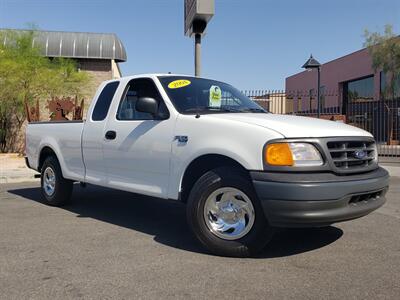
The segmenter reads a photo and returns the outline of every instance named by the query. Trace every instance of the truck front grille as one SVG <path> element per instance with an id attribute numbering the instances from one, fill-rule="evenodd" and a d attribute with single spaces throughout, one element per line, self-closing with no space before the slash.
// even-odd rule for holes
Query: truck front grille
<path id="1" fill-rule="evenodd" d="M 370 169 L 376 165 L 376 148 L 374 140 L 336 140 L 327 142 L 327 147 L 334 165 L 338 171 L 349 172 L 366 171 Z"/>

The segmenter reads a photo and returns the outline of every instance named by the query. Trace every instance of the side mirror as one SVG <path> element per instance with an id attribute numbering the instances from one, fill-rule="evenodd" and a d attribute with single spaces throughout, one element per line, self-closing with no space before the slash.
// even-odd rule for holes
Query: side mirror
<path id="1" fill-rule="evenodd" d="M 154 98 L 148 97 L 142 97 L 138 99 L 135 106 L 136 110 L 137 111 L 146 113 L 150 113 L 151 115 L 156 116 L 158 111 L 158 103 Z"/>

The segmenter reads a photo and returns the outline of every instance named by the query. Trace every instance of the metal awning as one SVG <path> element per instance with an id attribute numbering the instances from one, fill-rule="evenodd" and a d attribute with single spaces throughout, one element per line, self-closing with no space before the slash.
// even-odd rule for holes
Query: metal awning
<path id="1" fill-rule="evenodd" d="M 37 30 L 33 39 L 33 45 L 39 46 L 44 56 L 51 57 L 81 58 L 98 59 L 113 59 L 118 62 L 123 62 L 127 60 L 127 57 L 125 49 L 122 43 L 115 33 L 97 33 L 75 32 L 49 31 L 45 31 Z M 3 37 L 2 43 L 7 43 L 7 33 Z M 12 32 L 26 32 L 26 30 L 9 30 Z M 0 30 L 4 32 L 8 30 Z"/>

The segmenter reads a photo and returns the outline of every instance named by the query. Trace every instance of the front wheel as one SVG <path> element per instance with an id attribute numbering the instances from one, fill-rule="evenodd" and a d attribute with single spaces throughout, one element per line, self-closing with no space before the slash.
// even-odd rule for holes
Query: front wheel
<path id="1" fill-rule="evenodd" d="M 251 183 L 245 173 L 238 169 L 227 167 L 220 167 L 206 173 L 196 182 L 191 191 L 189 196 L 187 208 L 187 216 L 188 222 L 194 233 L 201 243 L 212 252 L 218 255 L 237 257 L 246 257 L 255 254 L 261 250 L 267 243 L 271 239 L 273 231 L 265 218 L 262 208 Z"/>

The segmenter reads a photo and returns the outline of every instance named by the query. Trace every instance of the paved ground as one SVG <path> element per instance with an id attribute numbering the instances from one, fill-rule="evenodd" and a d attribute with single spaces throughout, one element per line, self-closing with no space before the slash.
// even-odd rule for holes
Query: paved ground
<path id="1" fill-rule="evenodd" d="M 39 299 L 80 298 L 93 299 L 178 298 L 187 299 L 194 298 L 305 299 L 320 299 L 324 298 L 341 299 L 398 299 L 400 289 L 400 177 L 393 177 L 388 203 L 379 210 L 364 218 L 322 229 L 294 230 L 283 230 L 277 234 L 267 249 L 258 258 L 238 259 L 217 257 L 205 253 L 186 228 L 184 206 L 176 203 L 93 187 L 85 188 L 75 187 L 72 204 L 64 208 L 52 208 L 42 204 L 37 183 L 1 184 L 0 197 L 0 299 Z"/>

